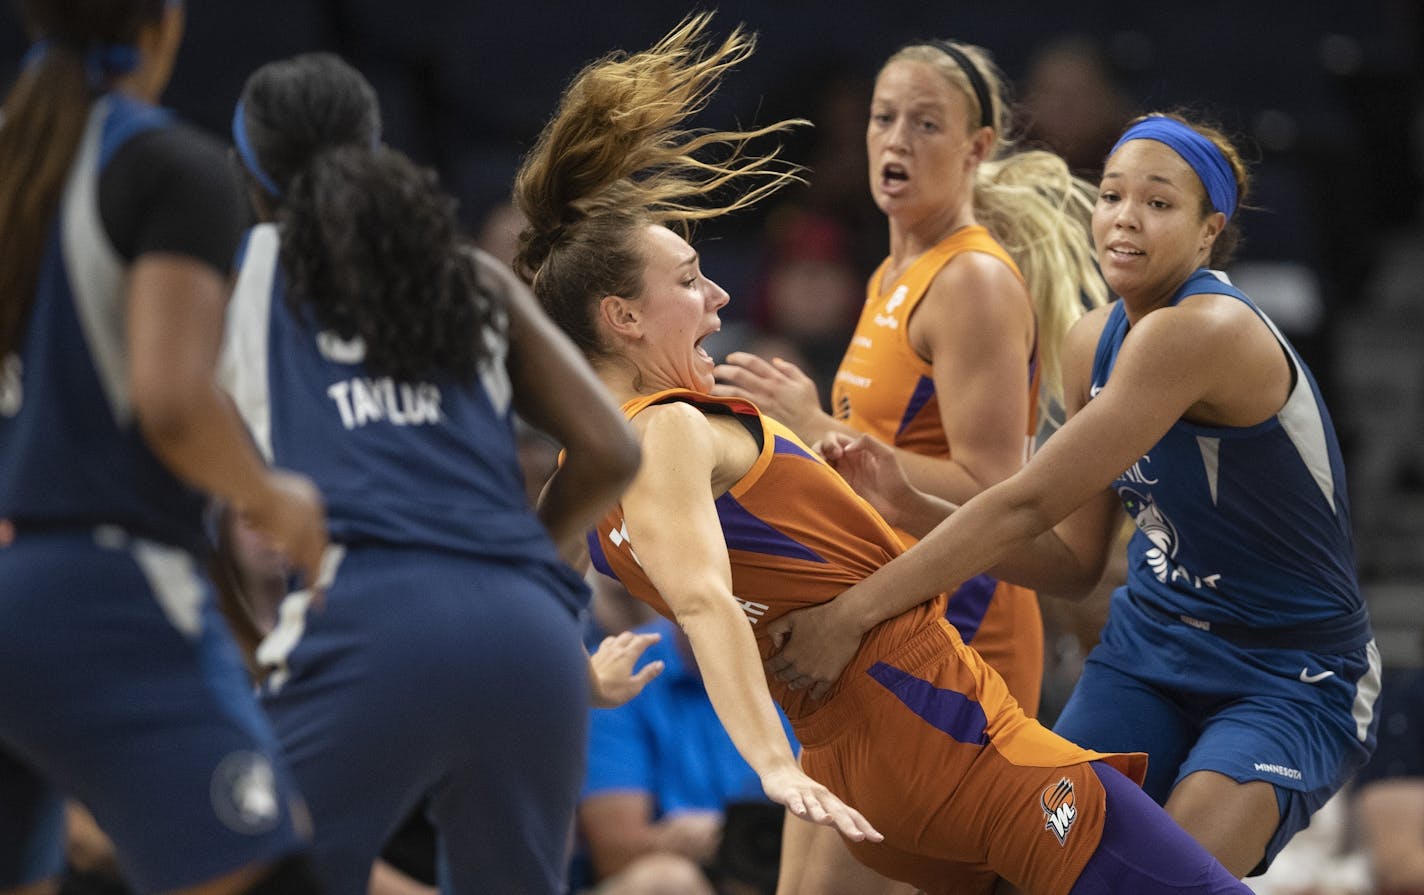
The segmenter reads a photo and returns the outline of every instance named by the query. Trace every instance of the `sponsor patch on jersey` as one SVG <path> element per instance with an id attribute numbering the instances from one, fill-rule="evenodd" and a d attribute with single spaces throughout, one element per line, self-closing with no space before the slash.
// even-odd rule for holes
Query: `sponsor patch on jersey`
<path id="1" fill-rule="evenodd" d="M 236 832 L 249 835 L 259 835 L 273 830 L 280 820 L 281 814 L 274 773 L 271 764 L 265 756 L 255 752 L 241 751 L 226 755 L 213 773 L 211 784 L 211 800 L 216 816 L 226 826 Z"/>
<path id="2" fill-rule="evenodd" d="M 1065 845 L 1067 837 L 1077 817 L 1075 793 L 1073 783 L 1065 776 L 1056 784 L 1046 787 L 1041 796 L 1041 806 L 1046 817 L 1045 830 L 1054 834 L 1061 846 Z"/>

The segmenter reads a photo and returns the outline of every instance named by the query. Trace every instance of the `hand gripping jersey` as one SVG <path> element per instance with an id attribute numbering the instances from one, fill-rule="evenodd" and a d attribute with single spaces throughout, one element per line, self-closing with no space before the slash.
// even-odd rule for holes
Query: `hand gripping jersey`
<path id="1" fill-rule="evenodd" d="M 919 356 L 908 338 L 909 321 L 938 273 L 958 255 L 973 251 L 997 258 L 1023 279 L 1014 261 L 983 226 L 973 225 L 957 230 L 919 258 L 894 283 L 884 283 L 888 258 L 868 281 L 866 303 L 834 382 L 832 397 L 835 417 L 887 443 L 920 455 L 949 459 L 952 451 L 942 423 L 931 364 Z M 950 596 L 946 614 L 966 642 L 973 645 L 1005 679 L 1027 713 L 1037 713 L 1043 665 L 1043 623 L 1033 591 L 982 574 L 967 581 Z M 1026 451 L 1034 433 L 1038 387 L 1037 350 L 1030 361 L 1030 388 L 1025 400 Z M 907 546 L 917 540 L 906 532 L 898 532 Z"/>
<path id="2" fill-rule="evenodd" d="M 944 619 L 943 594 L 873 628 L 829 695 L 818 702 L 772 678 L 767 681 L 803 747 L 802 766 L 863 812 L 888 837 L 883 844 L 854 846 L 858 858 L 889 875 L 929 885 L 955 864 L 987 868 L 1036 893 L 1066 893 L 1096 847 L 1103 816 L 1104 794 L 1088 762 L 1106 757 L 1139 781 L 1145 765 L 1140 755 L 1110 757 L 1075 747 L 1025 716 L 999 677 Z M 671 401 L 690 402 L 706 413 L 732 413 L 760 443 L 760 456 L 748 473 L 716 501 L 731 564 L 733 590 L 756 633 L 786 612 L 830 600 L 903 551 L 892 529 L 826 464 L 789 431 L 745 401 L 669 389 L 623 405 L 630 419 L 648 407 Z M 588 536 L 593 565 L 666 616 L 673 615 L 637 562 L 637 535 L 617 507 Z M 761 656 L 771 654 L 770 640 L 758 632 Z"/>

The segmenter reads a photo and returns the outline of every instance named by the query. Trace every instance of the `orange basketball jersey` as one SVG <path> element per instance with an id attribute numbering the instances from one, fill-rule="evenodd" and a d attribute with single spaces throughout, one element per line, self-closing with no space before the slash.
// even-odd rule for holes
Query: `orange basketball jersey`
<path id="1" fill-rule="evenodd" d="M 1098 843 L 1105 795 L 1086 762 L 1104 758 L 1140 782 L 1146 765 L 1143 755 L 1106 755 L 1074 746 L 1025 715 L 999 675 L 944 618 L 945 598 L 942 594 L 872 629 L 830 693 L 820 701 L 768 677 L 771 694 L 783 707 L 803 748 L 803 767 L 864 813 L 888 837 L 883 844 L 855 846 L 856 855 L 873 867 L 924 886 L 966 866 L 1000 873 L 1037 891 L 1064 895 Z M 761 414 L 750 402 L 676 389 L 629 401 L 622 409 L 630 419 L 649 406 L 672 401 L 688 402 L 706 413 L 733 413 L 762 445 L 756 463 L 715 503 L 730 558 L 733 591 L 753 628 L 763 659 L 771 653 L 765 625 L 789 611 L 828 601 L 903 551 L 892 529 L 846 482 L 787 428 Z M 638 563 L 636 524 L 631 532 L 621 507 L 615 507 L 588 536 L 593 565 L 666 616 L 673 615 Z"/>
<path id="2" fill-rule="evenodd" d="M 833 406 L 836 417 L 884 442 L 923 456 L 948 458 L 952 455 L 940 414 L 931 364 L 918 355 L 908 337 L 909 320 L 938 274 L 952 259 L 965 252 L 980 252 L 999 259 L 1023 280 L 1015 262 L 983 226 L 961 227 L 919 258 L 894 282 L 883 282 L 889 259 L 870 278 L 862 314 L 833 384 Z M 1027 714 L 1037 714 L 1043 669 L 1043 625 L 1035 593 L 982 574 L 963 583 L 949 598 L 947 618 L 1004 678 Z M 1030 360 L 1029 387 L 1025 407 L 1025 457 L 1036 423 L 1038 376 L 1036 349 Z M 901 539 L 908 547 L 917 539 L 900 530 Z"/>
<path id="3" fill-rule="evenodd" d="M 981 252 L 1003 261 L 1021 281 L 1023 276 L 1010 256 L 983 226 L 975 225 L 958 229 L 920 257 L 895 282 L 882 282 L 890 259 L 885 259 L 868 282 L 866 300 L 849 346 L 833 382 L 832 399 L 833 414 L 857 430 L 874 435 L 877 439 L 923 456 L 949 457 L 951 452 L 939 412 L 931 363 L 920 357 L 908 339 L 909 320 L 940 271 L 955 257 L 966 252 Z M 1038 381 L 1036 356 L 1031 361 L 1029 393 L 1026 397 L 1025 434 L 1030 437 L 1034 431 Z"/>
<path id="4" fill-rule="evenodd" d="M 731 562 L 733 591 L 756 632 L 763 657 L 770 655 L 770 641 L 759 633 L 767 623 L 792 610 L 828 601 L 902 552 L 901 542 L 891 527 L 828 465 L 785 426 L 762 414 L 746 400 L 715 397 L 684 390 L 668 390 L 628 402 L 622 407 L 630 420 L 647 407 L 671 401 L 690 402 L 706 413 L 731 413 L 740 418 L 761 444 L 760 456 L 745 476 L 715 502 Z M 622 582 L 631 593 L 670 618 L 673 614 L 637 563 L 636 550 L 619 505 L 589 535 L 590 556 L 595 569 Z M 943 615 L 943 595 L 879 627 L 902 633 Z M 773 693 L 793 722 L 817 704 L 805 705 L 806 691 L 792 691 L 772 679 Z M 846 676 L 868 667 L 877 658 L 868 652 L 846 669 Z M 868 637 L 862 652 L 885 637 Z"/>

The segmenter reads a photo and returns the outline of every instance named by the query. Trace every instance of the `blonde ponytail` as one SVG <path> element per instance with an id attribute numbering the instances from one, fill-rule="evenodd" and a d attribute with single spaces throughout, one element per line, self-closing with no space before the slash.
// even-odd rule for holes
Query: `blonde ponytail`
<path id="1" fill-rule="evenodd" d="M 1041 383 L 1039 398 L 1040 422 L 1046 421 L 1051 404 L 1062 401 L 1061 346 L 1067 331 L 1086 309 L 1103 305 L 1107 299 L 1107 287 L 1098 269 L 1091 241 L 1090 220 L 1098 189 L 1072 174 L 1063 158 L 1047 151 L 1035 150 L 1016 153 L 980 164 L 974 186 L 974 214 L 1017 263 L 1027 283 L 1036 313 Z"/>

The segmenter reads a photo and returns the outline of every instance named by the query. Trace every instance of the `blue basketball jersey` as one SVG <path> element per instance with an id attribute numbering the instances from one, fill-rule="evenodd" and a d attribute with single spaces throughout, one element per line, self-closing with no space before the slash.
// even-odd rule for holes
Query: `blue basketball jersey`
<path id="1" fill-rule="evenodd" d="M 202 542 L 201 497 L 168 471 L 144 442 L 135 420 L 129 392 L 128 351 L 125 336 L 127 266 L 111 242 L 100 215 L 99 186 L 101 173 L 119 147 L 143 132 L 176 125 L 169 112 L 113 93 L 94 104 L 61 198 L 38 275 L 35 298 L 19 351 L 0 359 L 0 518 L 9 518 L 21 527 L 88 527 L 109 522 L 149 539 L 196 549 Z"/>
<path id="2" fill-rule="evenodd" d="M 1283 408 L 1272 418 L 1251 427 L 1207 427 L 1179 420 L 1151 450 L 1112 483 L 1137 526 L 1129 547 L 1128 591 L 1171 613 L 1195 621 L 1266 628 L 1287 628 L 1345 617 L 1359 620 L 1349 634 L 1355 647 L 1368 640 L 1368 627 L 1357 582 L 1345 477 L 1334 427 L 1310 372 L 1274 324 L 1220 272 L 1199 269 L 1170 301 L 1173 306 L 1192 294 L 1228 294 L 1247 304 L 1271 329 L 1293 367 L 1293 388 Z M 1092 374 L 1092 395 L 1106 385 L 1129 325 L 1120 301 L 1112 310 L 1097 347 Z"/>
<path id="3" fill-rule="evenodd" d="M 308 312 L 294 310 L 288 299 L 279 257 L 280 235 L 277 226 L 265 223 L 251 230 L 239 254 L 239 276 L 229 311 L 222 375 L 259 447 L 271 463 L 309 475 L 323 493 L 333 540 L 346 543 L 367 542 L 434 547 L 499 559 L 559 562 L 551 541 L 529 505 L 518 460 L 510 406 L 511 387 L 504 365 L 508 345 L 503 332 L 484 333 L 492 355 L 477 382 L 402 382 L 372 374 L 363 366 L 364 344 L 320 328 Z"/>

